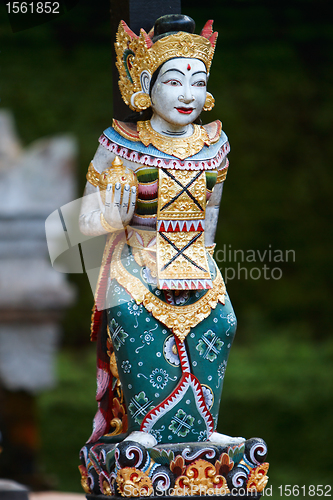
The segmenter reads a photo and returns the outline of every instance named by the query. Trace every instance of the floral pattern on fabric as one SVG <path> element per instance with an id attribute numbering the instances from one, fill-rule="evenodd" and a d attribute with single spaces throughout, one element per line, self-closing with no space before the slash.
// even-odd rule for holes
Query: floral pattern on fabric
<path id="1" fill-rule="evenodd" d="M 190 431 L 192 427 L 195 420 L 195 418 L 189 414 L 186 414 L 183 410 L 179 409 L 176 414 L 175 414 L 171 420 L 171 424 L 169 426 L 169 430 L 170 430 L 175 434 L 180 437 L 185 437 Z"/>
<path id="2" fill-rule="evenodd" d="M 125 344 L 125 339 L 129 337 L 129 336 L 125 331 L 114 318 L 110 321 L 109 327 L 111 335 L 111 338 L 114 349 L 119 350 L 121 346 Z"/>
<path id="3" fill-rule="evenodd" d="M 151 405 L 151 401 L 147 397 L 144 391 L 142 391 L 136 395 L 132 398 L 128 408 L 134 419 L 140 425 L 145 415 L 149 411 L 155 407 Z"/>
<path id="4" fill-rule="evenodd" d="M 196 347 L 197 350 L 204 359 L 208 359 L 211 363 L 215 360 L 220 352 L 222 347 L 225 343 L 211 330 L 207 330 L 200 339 Z"/>

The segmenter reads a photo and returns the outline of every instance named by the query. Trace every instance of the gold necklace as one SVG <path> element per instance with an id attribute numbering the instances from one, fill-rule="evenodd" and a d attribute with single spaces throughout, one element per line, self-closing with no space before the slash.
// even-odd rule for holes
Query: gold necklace
<path id="1" fill-rule="evenodd" d="M 193 134 L 189 137 L 181 138 L 167 137 L 155 131 L 152 127 L 149 120 L 147 121 L 141 121 L 137 122 L 137 128 L 141 142 L 146 146 L 151 144 L 160 151 L 178 158 L 182 160 L 192 156 L 199 152 L 205 144 L 209 145 L 210 141 L 207 133 L 205 129 L 199 125 L 193 124 L 194 130 Z"/>

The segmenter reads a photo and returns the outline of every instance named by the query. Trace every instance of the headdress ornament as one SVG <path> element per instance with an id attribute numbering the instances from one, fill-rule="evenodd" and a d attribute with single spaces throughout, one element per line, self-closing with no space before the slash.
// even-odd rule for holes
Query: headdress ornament
<path id="1" fill-rule="evenodd" d="M 149 97 L 149 86 L 152 75 L 164 62 L 175 57 L 194 58 L 201 60 L 205 65 L 208 73 L 209 72 L 215 48 L 218 33 L 212 30 L 213 20 L 208 20 L 200 35 L 182 31 L 174 32 L 158 37 L 157 41 L 153 41 L 154 32 L 153 28 L 148 35 L 142 28 L 138 37 L 127 25 L 124 21 L 120 22 L 117 33 L 115 46 L 116 54 L 116 65 L 119 72 L 119 86 L 123 100 L 132 109 L 136 111 L 149 107 L 150 101 L 145 96 Z"/>

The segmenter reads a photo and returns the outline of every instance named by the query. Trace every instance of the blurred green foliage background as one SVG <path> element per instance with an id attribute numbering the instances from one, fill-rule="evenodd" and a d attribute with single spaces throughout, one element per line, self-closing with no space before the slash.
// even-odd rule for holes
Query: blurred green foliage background
<path id="1" fill-rule="evenodd" d="M 332 377 L 333 373 L 332 308 L 332 185 L 333 29 L 329 2 L 318 0 L 251 0 L 199 1 L 182 0 L 183 12 L 195 18 L 198 32 L 208 18 L 214 18 L 219 37 L 208 88 L 216 98 L 216 107 L 202 117 L 204 122 L 220 118 L 231 143 L 230 168 L 224 191 L 216 247 L 242 251 L 294 250 L 295 258 L 285 262 L 269 262 L 267 254 L 263 262 L 244 262 L 226 259 L 219 262 L 220 269 L 244 267 L 261 269 L 260 279 L 245 279 L 245 270 L 226 283 L 240 324 L 226 374 L 219 430 L 234 435 L 264 437 L 269 447 L 270 475 L 274 498 L 278 498 L 278 485 L 330 484 L 332 474 Z M 102 130 L 110 125 L 112 117 L 112 47 L 110 41 L 108 0 L 81 0 L 76 7 L 55 21 L 13 34 L 2 5 L 0 33 L 1 107 L 13 110 L 21 139 L 26 145 L 40 137 L 69 132 L 79 140 L 78 197 L 83 192 L 86 171 Z M 79 301 L 67 314 L 64 324 L 63 346 L 59 358 L 59 385 L 54 391 L 40 395 L 38 399 L 43 442 L 43 465 L 45 472 L 54 476 L 58 489 L 81 492 L 77 468 L 79 450 L 89 435 L 94 411 L 95 374 L 94 347 L 88 343 L 92 296 L 85 276 L 73 275 L 69 278 L 79 286 Z M 282 269 L 282 279 L 264 279 L 262 266 Z"/>

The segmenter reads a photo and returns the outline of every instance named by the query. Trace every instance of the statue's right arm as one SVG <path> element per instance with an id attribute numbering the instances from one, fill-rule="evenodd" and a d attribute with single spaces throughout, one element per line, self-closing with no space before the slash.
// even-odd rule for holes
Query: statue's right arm
<path id="1" fill-rule="evenodd" d="M 102 226 L 101 219 L 101 215 L 102 211 L 99 199 L 98 187 L 93 186 L 90 182 L 87 182 L 82 200 L 79 222 L 80 229 L 83 234 L 91 236 L 97 236 L 102 234 L 106 234 L 109 232 Z M 110 167 L 115 155 L 101 145 L 100 144 L 93 159 L 94 168 L 100 173 L 104 170 Z"/>

